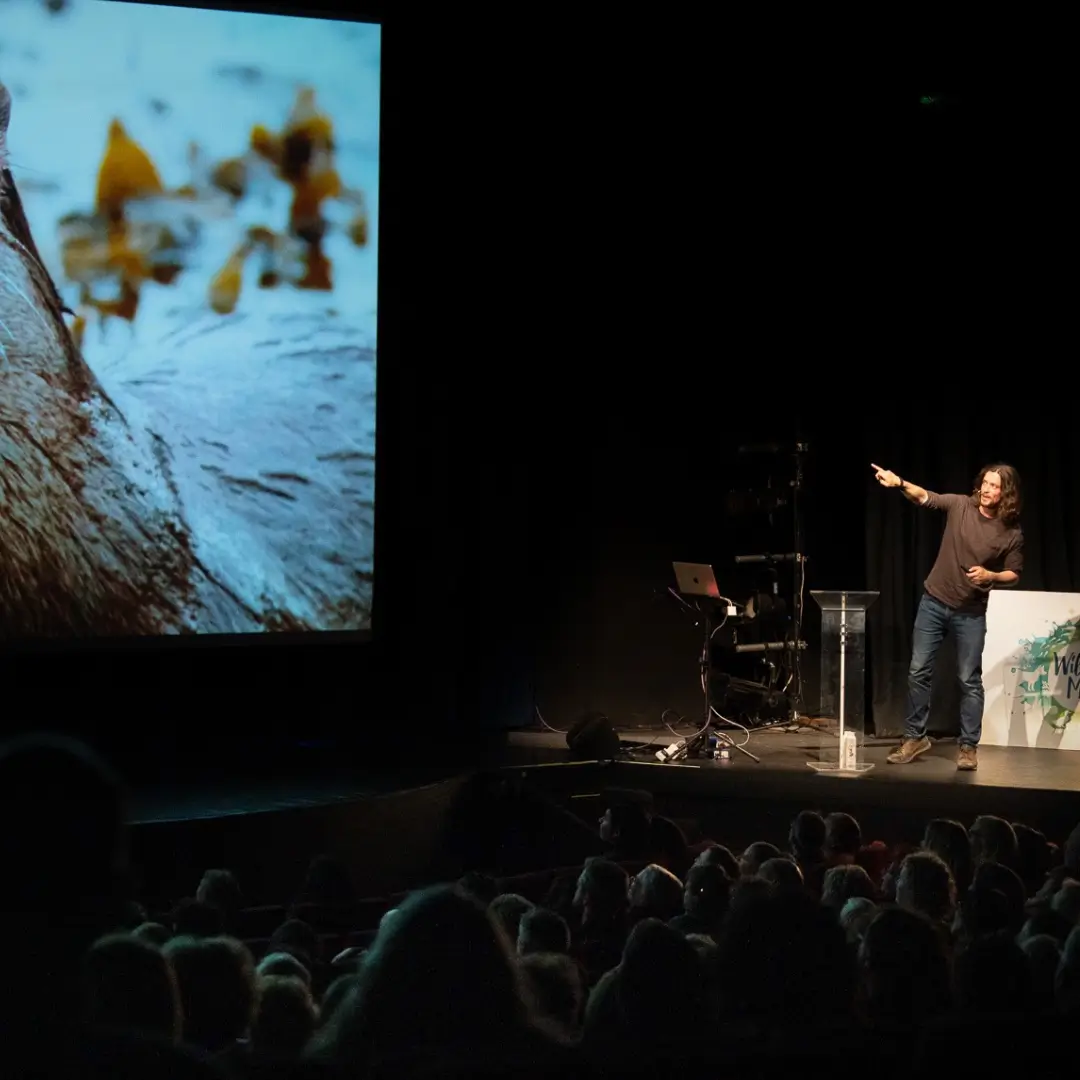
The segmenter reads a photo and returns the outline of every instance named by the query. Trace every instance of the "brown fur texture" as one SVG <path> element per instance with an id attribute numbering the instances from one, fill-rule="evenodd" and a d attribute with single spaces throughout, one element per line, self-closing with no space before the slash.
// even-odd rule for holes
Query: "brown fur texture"
<path id="1" fill-rule="evenodd" d="M 161 493 L 170 491 L 167 451 L 147 440 L 142 445 L 88 370 L 63 320 L 63 306 L 54 284 L 40 260 L 7 165 L 5 139 L 10 113 L 10 96 L 0 84 L 0 414 L 0 637 L 135 635 L 181 632 L 191 624 L 193 556 L 178 502 Z"/>

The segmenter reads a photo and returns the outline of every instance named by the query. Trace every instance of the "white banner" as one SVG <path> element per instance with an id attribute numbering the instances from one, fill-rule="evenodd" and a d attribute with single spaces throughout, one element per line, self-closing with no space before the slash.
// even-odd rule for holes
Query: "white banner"
<path id="1" fill-rule="evenodd" d="M 990 593 L 983 661 L 983 676 L 986 695 L 982 740 L 985 745 L 1026 746 L 1080 750 L 1080 613 L 1080 593 L 1060 593 L 1002 590 Z"/>

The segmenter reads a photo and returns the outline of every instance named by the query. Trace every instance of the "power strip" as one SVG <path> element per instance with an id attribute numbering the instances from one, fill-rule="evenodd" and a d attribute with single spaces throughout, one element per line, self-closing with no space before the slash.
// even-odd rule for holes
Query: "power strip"
<path id="1" fill-rule="evenodd" d="M 662 763 L 669 763 L 681 759 L 687 755 L 688 739 L 682 738 L 671 744 L 666 748 L 656 752 L 655 757 Z"/>

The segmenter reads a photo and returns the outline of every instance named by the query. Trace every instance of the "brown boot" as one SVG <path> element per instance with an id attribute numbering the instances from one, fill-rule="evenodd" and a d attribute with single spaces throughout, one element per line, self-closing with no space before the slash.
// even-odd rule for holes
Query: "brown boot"
<path id="1" fill-rule="evenodd" d="M 920 739 L 905 739 L 901 746 L 888 755 L 887 762 L 894 764 L 908 764 L 931 749 L 931 741 L 925 736 Z"/>
<path id="2" fill-rule="evenodd" d="M 975 771 L 978 766 L 976 746 L 960 746 L 957 762 L 957 769 L 960 771 Z"/>

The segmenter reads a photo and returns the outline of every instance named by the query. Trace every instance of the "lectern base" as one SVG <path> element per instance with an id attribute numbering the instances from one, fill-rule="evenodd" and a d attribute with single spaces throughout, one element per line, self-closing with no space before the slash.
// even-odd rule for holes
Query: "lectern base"
<path id="1" fill-rule="evenodd" d="M 834 763 L 815 761 L 811 761 L 806 764 L 813 770 L 837 775 L 856 776 L 861 775 L 871 770 L 876 766 L 872 763 L 862 763 L 852 767 L 842 767 L 838 762 Z"/>

